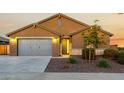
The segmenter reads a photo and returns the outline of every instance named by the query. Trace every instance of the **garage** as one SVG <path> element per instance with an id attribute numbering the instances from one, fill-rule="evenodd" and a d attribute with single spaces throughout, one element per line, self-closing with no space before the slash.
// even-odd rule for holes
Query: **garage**
<path id="1" fill-rule="evenodd" d="M 21 56 L 52 56 L 52 39 L 50 38 L 20 38 L 22 39 L 18 39 L 18 55 Z"/>

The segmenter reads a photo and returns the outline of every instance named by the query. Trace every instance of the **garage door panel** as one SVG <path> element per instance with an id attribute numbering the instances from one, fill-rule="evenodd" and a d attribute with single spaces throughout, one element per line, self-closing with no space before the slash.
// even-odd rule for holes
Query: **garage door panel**
<path id="1" fill-rule="evenodd" d="M 18 55 L 23 56 L 51 56 L 52 54 L 52 40 L 50 39 L 22 39 L 18 40 Z"/>

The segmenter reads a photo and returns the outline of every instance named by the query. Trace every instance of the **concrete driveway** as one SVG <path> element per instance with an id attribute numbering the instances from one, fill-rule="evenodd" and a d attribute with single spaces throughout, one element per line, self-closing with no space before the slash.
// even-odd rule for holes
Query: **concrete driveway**
<path id="1" fill-rule="evenodd" d="M 47 56 L 35 56 L 37 57 L 33 56 L 0 56 L 0 73 L 4 73 L 6 72 L 10 73 L 14 73 L 18 72 L 16 73 L 29 72 L 44 72 L 45 69 L 50 61 L 51 57 Z"/>

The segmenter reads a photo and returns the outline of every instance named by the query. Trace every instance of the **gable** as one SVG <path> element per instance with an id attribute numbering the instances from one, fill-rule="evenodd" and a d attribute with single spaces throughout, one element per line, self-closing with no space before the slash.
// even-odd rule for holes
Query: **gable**
<path id="1" fill-rule="evenodd" d="M 68 35 L 66 34 L 71 33 L 77 31 L 81 29 L 83 29 L 87 28 L 87 26 L 79 23 L 75 21 L 70 19 L 63 16 L 62 15 L 60 19 L 59 16 L 57 16 L 55 17 L 50 19 L 44 22 L 39 24 L 40 25 L 44 26 L 50 29 L 60 33 L 63 35 Z"/>

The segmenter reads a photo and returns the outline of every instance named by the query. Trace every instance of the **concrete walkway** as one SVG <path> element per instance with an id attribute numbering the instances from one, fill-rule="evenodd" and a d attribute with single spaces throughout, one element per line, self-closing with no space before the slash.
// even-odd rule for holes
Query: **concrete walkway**
<path id="1" fill-rule="evenodd" d="M 47 56 L 0 56 L 0 73 L 16 73 L 31 72 L 45 72 L 43 71 L 47 68 L 46 67 L 50 61 L 51 57 Z"/>
<path id="2" fill-rule="evenodd" d="M 34 73 L 30 72 L 28 73 L 0 73 L 0 79 L 7 80 L 124 80 L 124 73 Z"/>

